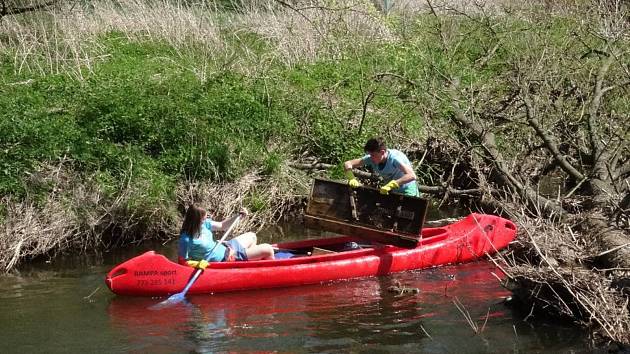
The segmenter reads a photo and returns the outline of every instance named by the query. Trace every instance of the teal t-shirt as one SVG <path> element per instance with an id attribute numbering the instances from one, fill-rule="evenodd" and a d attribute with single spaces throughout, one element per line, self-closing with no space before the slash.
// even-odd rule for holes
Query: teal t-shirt
<path id="1" fill-rule="evenodd" d="M 218 262 L 223 260 L 226 252 L 226 247 L 222 244 L 217 245 L 211 253 L 210 252 L 217 243 L 213 238 L 211 223 L 211 219 L 205 219 L 201 226 L 199 237 L 192 237 L 183 231 L 180 235 L 178 250 L 179 257 L 189 260 L 200 260 L 205 259 L 209 261 Z"/>
<path id="2" fill-rule="evenodd" d="M 386 183 L 387 182 L 397 179 L 405 175 L 401 168 L 401 164 L 412 166 L 409 160 L 405 154 L 398 150 L 392 149 L 387 149 L 387 157 L 384 164 L 375 164 L 371 159 L 369 154 L 365 155 L 362 159 L 363 164 L 372 168 L 373 171 L 382 176 Z M 419 196 L 418 188 L 415 180 L 404 184 L 397 189 L 392 191 L 394 192 L 411 196 Z"/>

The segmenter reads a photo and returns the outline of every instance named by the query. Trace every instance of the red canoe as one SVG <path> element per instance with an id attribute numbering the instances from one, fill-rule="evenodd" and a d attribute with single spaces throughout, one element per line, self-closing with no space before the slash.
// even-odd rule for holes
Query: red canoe
<path id="1" fill-rule="evenodd" d="M 513 222 L 496 216 L 480 214 L 472 214 L 462 220 L 444 227 L 422 229 L 422 238 L 415 249 L 406 249 L 388 245 L 370 244 L 363 240 L 348 236 L 282 243 L 275 245 L 280 249 L 289 250 L 297 256 L 291 258 L 261 261 L 211 263 L 189 290 L 189 294 L 209 293 L 303 285 L 335 280 L 387 274 L 473 260 L 506 247 L 516 236 L 516 227 Z M 181 292 L 196 269 L 180 265 L 150 250 L 117 266 L 107 274 L 106 283 L 110 290 L 119 295 L 166 296 Z M 316 254 L 323 249 L 325 254 Z"/>

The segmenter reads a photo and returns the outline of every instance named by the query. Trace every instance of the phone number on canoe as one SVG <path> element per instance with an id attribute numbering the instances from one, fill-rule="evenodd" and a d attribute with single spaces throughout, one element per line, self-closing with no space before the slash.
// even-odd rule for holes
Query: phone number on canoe
<path id="1" fill-rule="evenodd" d="M 176 284 L 175 278 L 168 278 L 164 279 L 149 279 L 137 280 L 137 286 L 145 286 L 143 287 L 150 286 L 174 285 Z"/>

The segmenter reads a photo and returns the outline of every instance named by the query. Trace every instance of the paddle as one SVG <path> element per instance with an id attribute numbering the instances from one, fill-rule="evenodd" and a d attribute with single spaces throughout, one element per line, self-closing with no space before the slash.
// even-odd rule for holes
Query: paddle
<path id="1" fill-rule="evenodd" d="M 185 287 L 182 292 L 172 295 L 167 299 L 163 301 L 156 305 L 152 306 L 152 309 L 158 309 L 177 304 L 178 303 L 185 299 L 186 294 L 190 288 L 199 277 L 203 270 L 201 269 L 196 269 L 195 273 Z M 240 221 L 241 215 L 239 215 L 230 226 L 219 241 L 215 245 L 207 254 L 211 254 L 217 246 L 224 241 L 231 232 L 237 223 Z"/>

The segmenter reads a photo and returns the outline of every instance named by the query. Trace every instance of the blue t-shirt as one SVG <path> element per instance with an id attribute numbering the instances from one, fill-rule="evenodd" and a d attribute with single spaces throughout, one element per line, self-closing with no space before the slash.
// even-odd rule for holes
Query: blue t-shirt
<path id="1" fill-rule="evenodd" d="M 387 157 L 384 164 L 375 164 L 371 159 L 369 154 L 365 155 L 362 159 L 363 164 L 372 168 L 373 171 L 382 176 L 385 182 L 398 179 L 404 175 L 404 173 L 401 168 L 401 164 L 412 166 L 405 154 L 398 150 L 392 149 L 387 149 Z M 413 196 L 418 196 L 418 188 L 415 180 L 406 183 L 402 185 L 397 189 L 392 191 L 398 193 Z"/>
<path id="2" fill-rule="evenodd" d="M 184 232 L 180 234 L 178 249 L 178 253 L 179 257 L 189 260 L 200 260 L 205 259 L 209 261 L 218 262 L 223 261 L 226 251 L 226 247 L 222 244 L 215 246 L 217 243 L 213 238 L 211 219 L 207 218 L 202 224 L 200 230 L 199 237 L 196 238 L 191 236 Z M 210 255 L 210 252 L 215 247 L 214 249 Z"/>

